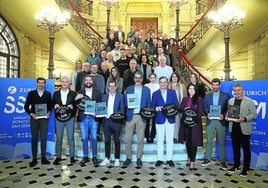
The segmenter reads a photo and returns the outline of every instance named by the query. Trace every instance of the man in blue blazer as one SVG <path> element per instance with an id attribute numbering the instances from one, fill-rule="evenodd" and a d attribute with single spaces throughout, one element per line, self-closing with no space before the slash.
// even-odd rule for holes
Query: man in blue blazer
<path id="1" fill-rule="evenodd" d="M 132 153 L 132 142 L 133 132 L 135 128 L 136 130 L 137 138 L 138 140 L 137 153 L 136 152 L 137 158 L 137 166 L 139 169 L 142 165 L 142 161 L 141 160 L 143 152 L 144 142 L 144 138 L 146 123 L 146 119 L 145 119 L 140 116 L 140 109 L 146 106 L 151 106 L 151 100 L 150 89 L 147 87 L 142 85 L 143 79 L 143 75 L 141 71 L 137 71 L 134 75 L 134 80 L 135 84 L 126 88 L 125 93 L 124 91 L 125 97 L 125 104 L 127 115 L 126 127 L 125 134 L 125 140 L 126 156 L 127 158 L 123 165 L 125 167 L 127 167 L 130 163 L 131 165 Z M 138 103 L 138 107 L 133 108 L 129 106 L 128 99 L 128 94 L 136 94 Z"/>
<path id="2" fill-rule="evenodd" d="M 217 139 L 219 144 L 220 156 L 220 161 L 221 167 L 223 170 L 227 170 L 227 166 L 225 161 L 226 151 L 225 142 L 225 138 L 227 127 L 227 122 L 225 119 L 225 115 L 227 111 L 229 96 L 229 94 L 224 92 L 220 90 L 220 79 L 216 78 L 215 77 L 212 81 L 212 87 L 213 91 L 205 95 L 204 102 L 204 113 L 205 113 L 207 117 L 206 124 L 206 133 L 207 139 L 206 150 L 203 163 L 200 165 L 205 166 L 207 166 L 211 164 L 212 147 L 214 135 L 216 131 Z M 212 117 L 210 113 L 210 109 L 211 105 L 219 105 L 221 110 L 220 116 L 218 117 Z"/>
<path id="3" fill-rule="evenodd" d="M 155 121 L 156 125 L 157 139 L 157 156 L 158 160 L 155 165 L 157 167 L 161 166 L 163 164 L 164 146 L 164 139 L 166 136 L 167 158 L 167 164 L 169 164 L 169 166 L 174 167 L 175 165 L 173 161 L 172 162 L 173 154 L 173 137 L 174 133 L 175 117 L 166 117 L 162 112 L 162 108 L 166 105 L 171 104 L 175 104 L 177 107 L 179 104 L 175 90 L 168 89 L 168 78 L 162 75 L 159 79 L 160 89 L 154 92 L 152 98 L 152 105 L 155 109 L 157 113 Z"/>
<path id="4" fill-rule="evenodd" d="M 110 151 L 111 139 L 111 135 L 113 135 L 115 147 L 115 161 L 114 166 L 120 166 L 120 161 L 119 163 L 120 155 L 120 133 L 121 127 L 120 123 L 115 122 L 110 119 L 111 114 L 118 112 L 124 112 L 124 100 L 123 95 L 116 92 L 117 88 L 116 81 L 112 80 L 110 80 L 107 85 L 108 87 L 109 93 L 106 94 L 102 96 L 102 102 L 106 102 L 107 110 L 107 114 L 105 118 L 103 120 L 103 125 L 105 141 L 105 158 L 100 164 L 100 166 L 105 166 L 109 164 L 110 162 Z"/>

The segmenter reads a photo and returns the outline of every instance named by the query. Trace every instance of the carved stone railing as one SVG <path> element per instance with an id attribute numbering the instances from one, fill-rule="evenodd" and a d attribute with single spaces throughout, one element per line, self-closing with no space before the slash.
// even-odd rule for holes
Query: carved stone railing
<path id="1" fill-rule="evenodd" d="M 93 9 L 93 1 L 89 0 L 55 0 L 58 5 L 61 9 L 69 10 L 71 14 L 71 18 L 69 22 L 75 30 L 79 33 L 83 40 L 85 40 L 88 44 L 90 49 L 94 47 L 99 46 L 102 41 L 103 37 L 99 35 L 99 33 L 94 30 L 89 23 L 89 22 L 88 18 L 84 18 L 87 17 L 84 15 L 91 16 L 92 16 L 93 12 L 92 7 Z"/>

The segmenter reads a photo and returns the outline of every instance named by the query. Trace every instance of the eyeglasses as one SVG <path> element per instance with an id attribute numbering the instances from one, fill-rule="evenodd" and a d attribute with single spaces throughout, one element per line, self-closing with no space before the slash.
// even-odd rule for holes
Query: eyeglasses
<path id="1" fill-rule="evenodd" d="M 142 77 L 133 77 L 136 79 L 142 79 Z"/>

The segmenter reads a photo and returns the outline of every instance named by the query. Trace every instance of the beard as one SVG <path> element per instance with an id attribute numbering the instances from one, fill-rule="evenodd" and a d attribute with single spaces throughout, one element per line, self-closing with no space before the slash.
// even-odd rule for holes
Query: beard
<path id="1" fill-rule="evenodd" d="M 86 83 L 85 86 L 87 88 L 92 88 L 92 84 L 90 83 Z"/>

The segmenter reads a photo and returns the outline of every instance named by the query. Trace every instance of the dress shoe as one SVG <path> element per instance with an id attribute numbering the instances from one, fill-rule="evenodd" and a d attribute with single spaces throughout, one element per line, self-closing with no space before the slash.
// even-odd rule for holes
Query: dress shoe
<path id="1" fill-rule="evenodd" d="M 173 138 L 173 141 L 174 143 L 178 143 L 178 139 L 177 138 Z"/>
<path id="2" fill-rule="evenodd" d="M 77 160 L 73 157 L 70 157 L 70 162 L 71 164 L 75 164 Z"/>
<path id="3" fill-rule="evenodd" d="M 138 157 L 136 164 L 137 164 L 137 168 L 141 168 L 143 164 L 142 163 L 141 159 L 139 158 Z"/>
<path id="4" fill-rule="evenodd" d="M 198 169 L 196 168 L 195 167 L 194 162 L 190 162 L 189 170 L 192 171 L 194 171 Z"/>
<path id="5" fill-rule="evenodd" d="M 95 165 L 93 166 L 98 166 L 98 162 L 96 157 L 93 157 L 92 160 L 93 164 Z"/>
<path id="6" fill-rule="evenodd" d="M 49 159 L 48 161 L 46 157 L 42 157 L 41 160 L 41 164 L 44 165 L 49 165 L 50 163 Z"/>
<path id="7" fill-rule="evenodd" d="M 167 163 L 170 167 L 175 167 L 175 165 L 173 161 L 172 160 L 168 160 Z"/>
<path id="8" fill-rule="evenodd" d="M 60 163 L 58 163 L 62 160 L 60 159 L 62 158 L 58 157 L 53 161 L 53 165 L 60 165 Z"/>
<path id="9" fill-rule="evenodd" d="M 194 168 L 189 167 L 190 172 L 191 171 L 194 171 L 199 170 L 197 168 L 193 167 Z"/>
<path id="10" fill-rule="evenodd" d="M 190 165 L 190 160 L 188 158 L 186 165 L 188 168 Z"/>
<path id="11" fill-rule="evenodd" d="M 155 167 L 158 167 L 162 165 L 163 163 L 163 161 L 159 160 L 155 163 Z"/>
<path id="12" fill-rule="evenodd" d="M 85 165 L 85 163 L 89 162 L 89 158 L 87 157 L 83 157 L 79 164 L 81 165 Z"/>
<path id="13" fill-rule="evenodd" d="M 153 139 L 149 138 L 147 138 L 146 141 L 148 143 L 153 143 Z"/>
<path id="14" fill-rule="evenodd" d="M 128 167 L 131 163 L 131 159 L 128 159 L 128 157 L 124 163 L 123 162 L 123 167 Z"/>
<path id="15" fill-rule="evenodd" d="M 32 167 L 36 166 L 37 162 L 37 159 L 33 159 L 29 164 L 30 167 Z"/>

